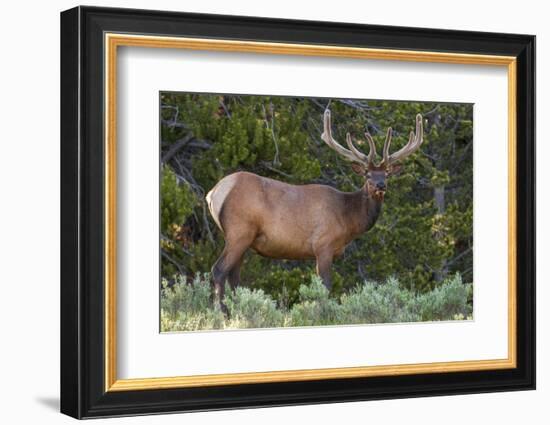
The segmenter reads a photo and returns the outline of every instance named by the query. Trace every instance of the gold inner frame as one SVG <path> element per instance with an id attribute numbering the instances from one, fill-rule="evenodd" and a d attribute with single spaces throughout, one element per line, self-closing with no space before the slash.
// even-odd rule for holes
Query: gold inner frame
<path id="1" fill-rule="evenodd" d="M 123 391 L 259 383 L 399 375 L 491 370 L 515 368 L 517 363 L 516 352 L 516 254 L 517 250 L 516 239 L 516 86 L 516 57 L 468 54 L 333 46 L 190 38 L 168 37 L 106 33 L 105 38 L 105 182 L 105 352 L 105 391 Z M 508 76 L 508 357 L 504 359 L 464 361 L 315 369 L 184 376 L 118 379 L 116 371 L 117 354 L 116 295 L 116 186 L 116 151 L 117 49 L 120 46 L 201 50 L 350 58 L 400 61 L 502 66 L 507 68 Z"/>

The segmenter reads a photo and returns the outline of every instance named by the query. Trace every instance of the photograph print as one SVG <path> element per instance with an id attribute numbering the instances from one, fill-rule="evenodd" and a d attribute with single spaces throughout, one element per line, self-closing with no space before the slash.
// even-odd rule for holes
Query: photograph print
<path id="1" fill-rule="evenodd" d="M 356 325 L 473 320 L 473 104 L 398 100 L 318 98 L 202 93 L 160 92 L 160 332 L 175 332 L 237 329 Z"/>

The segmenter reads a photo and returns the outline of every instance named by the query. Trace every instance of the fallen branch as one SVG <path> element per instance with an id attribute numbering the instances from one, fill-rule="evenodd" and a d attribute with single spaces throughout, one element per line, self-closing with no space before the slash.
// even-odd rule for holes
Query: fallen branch
<path id="1" fill-rule="evenodd" d="M 162 157 L 162 163 L 165 163 L 169 161 L 177 152 L 188 144 L 193 138 L 193 134 L 189 132 L 189 134 L 175 142 Z"/>
<path id="2" fill-rule="evenodd" d="M 176 267 L 181 275 L 185 275 L 184 271 L 177 261 L 172 258 L 163 250 L 161 250 L 161 255 L 165 258 L 172 264 Z"/>

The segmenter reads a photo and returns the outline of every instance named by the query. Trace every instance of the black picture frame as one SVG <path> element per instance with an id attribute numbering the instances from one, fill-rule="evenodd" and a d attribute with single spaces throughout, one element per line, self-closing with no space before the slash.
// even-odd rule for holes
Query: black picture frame
<path id="1" fill-rule="evenodd" d="M 535 37 L 530 35 L 490 33 L 322 22 L 90 7 L 77 7 L 61 13 L 61 413 L 80 418 L 305 404 L 535 389 Z M 286 382 L 113 392 L 105 391 L 104 254 L 104 144 L 104 32 L 130 33 L 287 43 L 295 43 L 513 56 L 517 58 L 517 366 L 512 369 Z"/>

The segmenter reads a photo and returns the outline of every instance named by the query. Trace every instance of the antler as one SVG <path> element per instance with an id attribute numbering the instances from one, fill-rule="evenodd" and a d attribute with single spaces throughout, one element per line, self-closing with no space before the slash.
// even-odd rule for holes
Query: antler
<path id="1" fill-rule="evenodd" d="M 373 161 L 376 154 L 376 148 L 371 136 L 367 133 L 365 134 L 369 143 L 369 154 L 366 155 L 359 151 L 353 144 L 350 133 L 347 133 L 346 140 L 349 150 L 340 145 L 332 136 L 331 125 L 331 113 L 329 109 L 326 109 L 324 115 L 324 130 L 321 136 L 322 140 L 330 147 L 343 157 L 349 161 L 362 163 L 366 166 Z"/>
<path id="2" fill-rule="evenodd" d="M 398 161 L 402 160 L 416 151 L 420 147 L 423 142 L 423 128 L 422 115 L 417 113 L 416 120 L 416 133 L 411 130 L 408 143 L 398 151 L 390 155 L 389 154 L 389 150 L 391 139 L 392 129 L 388 127 L 388 131 L 383 151 L 383 157 L 382 161 L 379 165 L 383 165 L 388 166 Z"/>
<path id="3" fill-rule="evenodd" d="M 324 130 L 321 136 L 325 143 L 346 159 L 353 162 L 358 162 L 367 166 L 374 163 L 374 159 L 377 154 L 374 140 L 368 131 L 364 133 L 369 145 L 369 154 L 366 155 L 358 150 L 353 143 L 350 133 L 347 133 L 346 140 L 349 150 L 344 147 L 333 139 L 331 129 L 331 113 L 329 109 L 326 109 L 324 115 Z M 402 160 L 413 153 L 420 147 L 423 142 L 423 126 L 421 113 L 416 115 L 416 132 L 411 131 L 408 143 L 398 151 L 390 155 L 389 153 L 392 137 L 392 127 L 388 128 L 383 150 L 383 157 L 381 162 L 376 167 L 386 166 L 387 167 L 396 162 Z"/>

